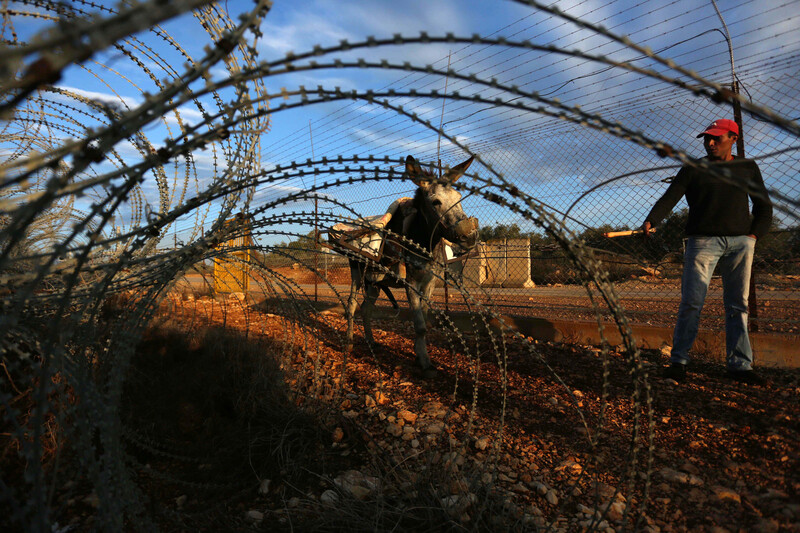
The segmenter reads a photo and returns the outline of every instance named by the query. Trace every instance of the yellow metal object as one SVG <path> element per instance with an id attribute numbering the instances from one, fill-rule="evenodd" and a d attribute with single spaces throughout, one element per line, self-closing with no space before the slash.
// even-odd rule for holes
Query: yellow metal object
<path id="1" fill-rule="evenodd" d="M 249 222 L 237 217 L 225 222 L 226 226 L 233 225 L 239 225 L 244 226 L 244 234 L 237 230 L 237 237 L 227 241 L 215 248 L 222 253 L 214 259 L 214 293 L 228 293 L 241 292 L 246 294 L 249 290 L 251 249 L 253 245 Z"/>

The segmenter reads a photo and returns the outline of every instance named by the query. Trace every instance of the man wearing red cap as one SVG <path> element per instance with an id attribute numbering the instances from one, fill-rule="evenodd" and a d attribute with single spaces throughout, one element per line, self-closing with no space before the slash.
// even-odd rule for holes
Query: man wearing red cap
<path id="1" fill-rule="evenodd" d="M 708 157 L 684 166 L 673 180 L 665 193 L 655 204 L 642 227 L 645 236 L 668 214 L 684 195 L 689 206 L 689 215 L 685 230 L 687 237 L 685 251 L 680 304 L 674 334 L 669 366 L 664 376 L 680 381 L 686 378 L 686 366 L 690 360 L 688 353 L 697 335 L 700 315 L 714 268 L 719 263 L 723 284 L 723 297 L 725 310 L 727 366 L 730 377 L 746 383 L 763 384 L 763 379 L 752 370 L 753 356 L 747 329 L 749 283 L 755 243 L 768 232 L 772 217 L 772 208 L 759 168 L 754 161 L 732 156 L 732 148 L 740 133 L 736 122 L 726 119 L 715 120 L 701 135 Z M 753 202 L 751 215 L 748 198 Z"/>

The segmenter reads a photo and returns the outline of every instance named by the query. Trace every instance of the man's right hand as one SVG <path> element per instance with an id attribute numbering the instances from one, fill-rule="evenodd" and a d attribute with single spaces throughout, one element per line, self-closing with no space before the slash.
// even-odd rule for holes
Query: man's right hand
<path id="1" fill-rule="evenodd" d="M 642 235 L 644 239 L 648 239 L 650 236 L 651 228 L 651 224 L 649 221 L 645 221 L 641 227 L 642 231 Z"/>

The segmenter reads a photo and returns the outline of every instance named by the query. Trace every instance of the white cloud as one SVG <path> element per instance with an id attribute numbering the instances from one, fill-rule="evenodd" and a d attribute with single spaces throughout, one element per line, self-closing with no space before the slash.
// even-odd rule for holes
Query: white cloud
<path id="1" fill-rule="evenodd" d="M 143 101 L 138 97 L 133 97 L 123 96 L 111 93 L 105 93 L 94 91 L 89 91 L 75 87 L 65 86 L 57 86 L 58 89 L 70 93 L 92 100 L 106 104 L 118 105 L 122 105 L 129 109 L 137 107 Z"/>
<path id="2" fill-rule="evenodd" d="M 298 52 L 310 49 L 316 44 L 323 43 L 327 45 L 336 44 L 343 39 L 353 40 L 354 35 L 333 24 L 331 19 L 319 14 L 303 10 L 297 10 L 290 13 L 290 19 L 287 23 L 273 22 L 271 18 L 267 17 L 261 27 L 263 35 L 259 40 L 259 50 L 265 53 L 264 59 L 273 59 L 277 56 L 284 56 L 288 51 Z"/>

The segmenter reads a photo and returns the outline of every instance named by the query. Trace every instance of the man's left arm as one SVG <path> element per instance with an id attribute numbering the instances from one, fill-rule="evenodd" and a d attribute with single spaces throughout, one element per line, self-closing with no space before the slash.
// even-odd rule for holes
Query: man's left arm
<path id="1" fill-rule="evenodd" d="M 761 174 L 757 164 L 753 162 L 753 167 L 748 194 L 753 203 L 753 210 L 752 208 L 753 219 L 751 225 L 750 236 L 757 239 L 762 238 L 769 231 L 772 221 L 773 208 Z"/>

